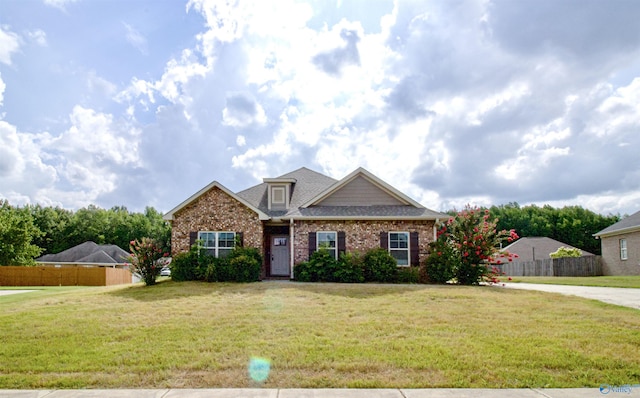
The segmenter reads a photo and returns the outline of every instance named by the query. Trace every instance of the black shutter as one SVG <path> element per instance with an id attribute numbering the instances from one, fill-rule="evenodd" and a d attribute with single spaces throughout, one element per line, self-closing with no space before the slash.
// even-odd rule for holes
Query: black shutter
<path id="1" fill-rule="evenodd" d="M 244 247 L 243 232 L 236 232 L 236 243 L 237 243 L 239 247 Z"/>
<path id="2" fill-rule="evenodd" d="M 338 255 L 338 257 L 346 252 L 346 235 L 344 231 L 338 231 L 337 234 Z"/>
<path id="3" fill-rule="evenodd" d="M 409 242 L 410 250 L 410 265 L 413 266 L 419 266 L 419 236 L 418 232 L 410 232 L 410 238 Z"/>
<path id="4" fill-rule="evenodd" d="M 189 232 L 189 247 L 193 246 L 196 242 L 198 236 L 198 232 L 196 231 L 193 231 Z"/>
<path id="5" fill-rule="evenodd" d="M 380 247 L 386 250 L 388 250 L 388 233 L 384 231 L 381 231 L 380 234 Z"/>
<path id="6" fill-rule="evenodd" d="M 309 246 L 308 248 L 309 258 L 310 260 L 312 255 L 316 250 L 316 232 L 309 232 Z"/>

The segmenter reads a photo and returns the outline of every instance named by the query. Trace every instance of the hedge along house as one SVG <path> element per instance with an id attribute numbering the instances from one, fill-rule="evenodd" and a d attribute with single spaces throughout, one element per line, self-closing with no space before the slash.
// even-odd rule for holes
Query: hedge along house
<path id="1" fill-rule="evenodd" d="M 215 180 L 163 216 L 172 224 L 172 254 L 186 251 L 198 240 L 209 253 L 221 257 L 232 248 L 236 239 L 246 246 L 260 248 L 263 254 L 262 278 L 294 278 L 295 264 L 308 260 L 313 252 L 326 247 L 337 259 L 340 253 L 355 251 L 362 252 L 379 247 L 387 249 L 401 267 L 419 265 L 427 255 L 428 244 L 436 238 L 436 222 L 449 216 L 426 208 L 364 169 L 359 168 L 339 181 L 304 167 L 276 178 L 264 178 L 262 183 L 235 194 Z"/>

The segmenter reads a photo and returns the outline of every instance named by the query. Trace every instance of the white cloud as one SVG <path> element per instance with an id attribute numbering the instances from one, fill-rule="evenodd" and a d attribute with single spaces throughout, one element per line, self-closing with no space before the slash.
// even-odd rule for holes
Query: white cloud
<path id="1" fill-rule="evenodd" d="M 2 77 L 1 73 L 0 75 L 0 108 L 3 104 L 4 94 L 5 88 L 6 90 L 6 85 L 3 80 Z M 1 118 L 1 113 L 0 116 Z"/>
<path id="2" fill-rule="evenodd" d="M 79 0 L 43 0 L 44 4 L 57 8 L 65 12 L 67 4 L 71 4 L 76 2 Z"/>
<path id="3" fill-rule="evenodd" d="M 8 26 L 0 26 L 0 62 L 7 65 L 11 65 L 11 58 L 12 54 L 18 51 L 20 46 L 20 40 L 19 36 L 15 33 L 10 31 Z"/>
<path id="4" fill-rule="evenodd" d="M 47 37 L 46 32 L 40 29 L 39 29 L 32 31 L 28 31 L 27 34 L 30 39 L 38 45 L 43 47 L 47 46 Z"/>
<path id="5" fill-rule="evenodd" d="M 127 41 L 141 53 L 144 54 L 148 54 L 147 43 L 147 39 L 140 32 L 130 25 L 123 22 L 123 26 L 125 27 L 126 33 L 126 37 Z"/>

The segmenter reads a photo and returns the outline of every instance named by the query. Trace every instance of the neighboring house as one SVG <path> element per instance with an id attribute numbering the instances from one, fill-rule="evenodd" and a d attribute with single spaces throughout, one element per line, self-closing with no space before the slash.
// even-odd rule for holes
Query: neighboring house
<path id="1" fill-rule="evenodd" d="M 639 211 L 594 234 L 596 238 L 601 239 L 601 244 L 604 275 L 640 275 L 640 211 Z"/>
<path id="2" fill-rule="evenodd" d="M 36 259 L 36 263 L 40 265 L 53 265 L 60 266 L 64 265 L 87 266 L 95 266 L 122 267 L 126 266 L 127 260 L 129 253 L 116 245 L 99 245 L 91 241 L 87 241 L 64 251 L 54 254 L 47 254 Z"/>
<path id="3" fill-rule="evenodd" d="M 263 183 L 236 193 L 232 192 L 217 181 L 211 183 L 165 214 L 164 219 L 170 221 L 172 226 L 172 254 L 187 251 L 198 239 L 209 253 L 216 256 L 224 256 L 238 239 L 243 245 L 259 248 L 264 258 L 262 277 L 294 277 L 294 265 L 307 260 L 317 248 L 325 247 L 337 258 L 341 252 L 364 251 L 379 247 L 388 250 L 400 266 L 416 266 L 426 258 L 429 243 L 436 238 L 435 224 L 440 219 L 448 219 L 447 215 L 426 208 L 361 167 L 339 181 L 304 167 L 275 178 L 264 178 Z"/>
<path id="4" fill-rule="evenodd" d="M 556 251 L 561 247 L 566 247 L 572 249 L 575 247 L 547 237 L 522 237 L 501 250 L 512 254 L 516 254 L 519 256 L 513 259 L 513 262 L 525 262 L 551 258 L 550 254 Z M 581 250 L 583 256 L 592 256 L 595 254 Z"/>

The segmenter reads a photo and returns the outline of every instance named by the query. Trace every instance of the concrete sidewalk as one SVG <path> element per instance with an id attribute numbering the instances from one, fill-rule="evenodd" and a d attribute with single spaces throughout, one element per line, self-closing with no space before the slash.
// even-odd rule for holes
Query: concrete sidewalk
<path id="1" fill-rule="evenodd" d="M 550 389 L 443 389 L 439 388 L 431 389 L 140 389 L 90 390 L 0 390 L 0 398 L 178 398 L 332 398 L 587 398 L 600 397 L 605 395 L 631 397 L 640 397 L 640 385 L 619 387 L 604 385 L 600 388 Z"/>
<path id="2" fill-rule="evenodd" d="M 612 304 L 640 309 L 640 289 L 634 288 L 623 288 L 601 287 L 586 286 L 564 285 L 539 284 L 521 283 L 505 283 L 504 287 L 518 289 L 533 290 L 571 295 L 597 300 Z"/>

